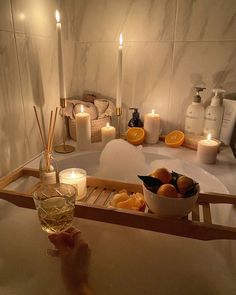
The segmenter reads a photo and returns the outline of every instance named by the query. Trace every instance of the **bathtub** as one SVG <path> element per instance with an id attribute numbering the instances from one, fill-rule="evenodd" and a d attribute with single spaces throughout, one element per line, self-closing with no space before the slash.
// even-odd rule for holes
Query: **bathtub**
<path id="1" fill-rule="evenodd" d="M 121 158 L 118 164 L 111 163 L 111 166 L 115 165 L 112 169 L 119 170 L 115 174 L 108 170 L 108 171 L 101 173 L 101 151 L 93 151 L 91 152 L 78 153 L 65 158 L 58 161 L 58 165 L 59 171 L 69 168 L 81 168 L 87 170 L 87 175 L 94 176 L 99 178 L 114 179 L 126 182 L 141 183 L 137 175 L 145 175 L 153 171 L 159 167 L 166 167 L 170 171 L 174 171 L 189 176 L 199 183 L 201 188 L 201 192 L 213 192 L 228 193 L 228 191 L 224 184 L 215 176 L 204 169 L 198 166 L 193 162 L 158 153 L 153 153 L 142 151 L 144 158 L 145 164 L 129 172 L 130 167 L 129 163 L 123 163 Z"/>

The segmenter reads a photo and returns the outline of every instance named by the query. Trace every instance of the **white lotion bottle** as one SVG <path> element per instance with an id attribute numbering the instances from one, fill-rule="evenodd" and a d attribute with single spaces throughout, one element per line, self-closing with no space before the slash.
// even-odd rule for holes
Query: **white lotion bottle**
<path id="1" fill-rule="evenodd" d="M 220 133 L 223 117 L 224 109 L 221 102 L 221 97 L 219 96 L 220 92 L 221 94 L 225 93 L 225 90 L 215 88 L 217 89 L 213 89 L 214 96 L 211 101 L 211 104 L 206 108 L 205 115 L 204 129 L 203 132 L 206 137 L 210 133 L 212 138 L 219 139 L 220 135 Z"/>
<path id="2" fill-rule="evenodd" d="M 184 130 L 186 134 L 199 135 L 201 135 L 203 131 L 204 121 L 205 110 L 204 107 L 201 102 L 201 97 L 198 93 L 202 91 L 207 88 L 199 87 L 195 87 L 196 91 L 196 95 L 194 96 L 193 101 L 188 107 L 186 113 L 185 124 L 185 128 Z"/>

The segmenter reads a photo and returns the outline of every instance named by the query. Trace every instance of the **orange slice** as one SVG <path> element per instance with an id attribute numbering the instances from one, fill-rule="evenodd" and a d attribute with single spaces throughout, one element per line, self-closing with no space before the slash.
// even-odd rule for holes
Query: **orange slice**
<path id="1" fill-rule="evenodd" d="M 173 147 L 178 147 L 182 145 L 184 141 L 184 134 L 183 132 L 178 130 L 175 130 L 169 133 L 169 134 L 165 136 L 165 142 L 168 146 Z"/>
<path id="2" fill-rule="evenodd" d="M 144 140 L 145 132 L 143 128 L 135 127 L 131 127 L 133 128 L 129 128 L 127 132 L 127 141 L 132 144 L 137 145 L 142 144 Z"/>

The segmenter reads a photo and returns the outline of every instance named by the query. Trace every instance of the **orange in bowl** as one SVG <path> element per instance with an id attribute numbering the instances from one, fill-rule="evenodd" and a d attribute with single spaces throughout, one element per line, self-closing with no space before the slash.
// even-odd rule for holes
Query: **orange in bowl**
<path id="1" fill-rule="evenodd" d="M 127 141 L 132 144 L 137 145 L 142 144 L 144 140 L 145 132 L 143 128 L 137 127 L 131 127 L 133 128 L 129 128 L 127 132 Z"/>
<path id="2" fill-rule="evenodd" d="M 165 136 L 165 141 L 166 145 L 170 146 L 171 147 L 178 147 L 182 145 L 184 141 L 184 134 L 183 132 L 178 130 L 175 130 L 169 133 L 169 134 Z"/>

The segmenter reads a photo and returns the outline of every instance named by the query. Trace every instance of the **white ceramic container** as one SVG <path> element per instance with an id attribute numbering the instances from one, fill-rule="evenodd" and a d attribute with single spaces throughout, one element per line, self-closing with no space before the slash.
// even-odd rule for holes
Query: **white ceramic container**
<path id="1" fill-rule="evenodd" d="M 184 198 L 175 198 L 158 195 L 150 191 L 146 188 L 144 184 L 143 183 L 143 188 L 144 198 L 147 204 L 147 205 L 152 212 L 161 217 L 182 217 L 186 216 L 191 212 L 193 207 L 197 200 L 199 194 L 200 188 L 198 184 L 197 186 L 197 193 L 190 197 Z"/>

